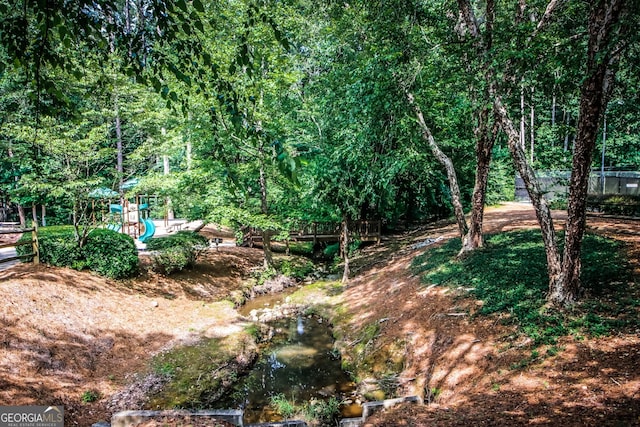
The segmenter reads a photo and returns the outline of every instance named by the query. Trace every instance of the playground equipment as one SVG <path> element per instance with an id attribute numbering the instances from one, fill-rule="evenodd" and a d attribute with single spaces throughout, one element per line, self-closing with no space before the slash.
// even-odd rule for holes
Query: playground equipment
<path id="1" fill-rule="evenodd" d="M 93 223 L 96 224 L 100 221 L 106 224 L 106 228 L 115 231 L 127 234 L 143 243 L 155 235 L 156 228 L 153 222 L 150 218 L 150 204 L 157 207 L 159 197 L 156 195 L 138 195 L 121 199 L 121 194 L 108 188 L 98 188 L 90 192 L 89 196 L 93 199 L 91 212 Z M 132 179 L 122 184 L 122 189 L 131 189 L 138 183 L 138 179 Z M 111 203 L 114 199 L 122 202 L 120 203 Z M 100 213 L 101 219 L 96 218 L 96 213 Z M 165 211 L 165 226 L 167 226 L 167 217 Z"/>
<path id="2" fill-rule="evenodd" d="M 137 239 L 143 243 L 154 235 L 156 230 L 154 224 L 149 217 L 149 203 L 131 203 L 127 200 L 124 205 L 118 204 L 110 204 L 109 207 L 110 214 L 115 215 L 121 219 L 117 222 L 110 222 L 106 227 L 115 231 L 121 231 Z M 137 196 L 136 201 L 138 200 Z"/>

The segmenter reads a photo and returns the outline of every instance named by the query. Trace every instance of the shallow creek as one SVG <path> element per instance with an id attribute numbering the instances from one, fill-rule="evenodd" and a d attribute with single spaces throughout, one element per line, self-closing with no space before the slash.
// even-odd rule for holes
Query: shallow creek
<path id="1" fill-rule="evenodd" d="M 282 419 L 269 405 L 271 397 L 280 394 L 299 405 L 314 399 L 327 399 L 334 397 L 339 401 L 348 403 L 342 405 L 342 417 L 358 416 L 361 409 L 358 405 L 350 404 L 355 398 L 356 386 L 342 369 L 340 359 L 333 351 L 333 340 L 331 329 L 322 319 L 311 316 L 299 316 L 268 323 L 274 330 L 273 339 L 261 349 L 260 357 L 249 374 L 241 378 L 227 398 L 218 402 L 218 408 L 242 408 L 245 412 L 245 423 L 278 421 Z M 286 297 L 287 293 L 275 296 L 271 295 L 255 298 L 249 305 L 242 308 L 241 313 L 248 314 L 251 310 L 268 306 L 274 307 Z"/>

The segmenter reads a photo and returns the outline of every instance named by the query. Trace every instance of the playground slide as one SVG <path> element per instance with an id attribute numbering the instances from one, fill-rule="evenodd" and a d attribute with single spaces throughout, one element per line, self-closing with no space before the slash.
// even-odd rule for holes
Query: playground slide
<path id="1" fill-rule="evenodd" d="M 145 232 L 137 239 L 143 242 L 144 242 L 150 238 L 155 234 L 155 226 L 151 220 L 149 219 L 145 218 L 141 219 L 141 223 L 143 223 L 145 227 Z"/>
<path id="2" fill-rule="evenodd" d="M 121 228 L 121 225 L 119 224 L 114 223 L 110 223 L 106 225 L 106 228 L 113 231 L 119 232 Z"/>

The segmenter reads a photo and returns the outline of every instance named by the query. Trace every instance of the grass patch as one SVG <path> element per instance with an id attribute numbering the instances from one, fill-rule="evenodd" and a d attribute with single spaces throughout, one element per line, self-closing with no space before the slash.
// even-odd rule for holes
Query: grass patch
<path id="1" fill-rule="evenodd" d="M 638 321 L 636 313 L 637 299 L 629 297 L 627 284 L 631 277 L 621 243 L 595 235 L 586 235 L 583 244 L 582 272 L 581 279 L 589 297 L 569 310 L 562 311 L 545 307 L 548 284 L 545 253 L 539 229 L 510 232 L 487 236 L 486 247 L 473 253 L 462 259 L 455 258 L 460 249 L 460 240 L 452 239 L 440 247 L 432 248 L 414 259 L 412 266 L 414 272 L 422 275 L 423 283 L 457 287 L 470 287 L 477 298 L 484 302 L 478 314 L 508 313 L 510 319 L 538 344 L 554 344 L 558 337 L 573 333 L 577 334 L 600 335 L 607 334 L 613 329 Z"/>
<path id="2" fill-rule="evenodd" d="M 339 414 L 341 404 L 334 396 L 326 400 L 322 399 L 315 399 L 299 404 L 296 403 L 295 399 L 289 399 L 283 394 L 278 394 L 270 397 L 270 404 L 273 409 L 286 420 L 297 418 L 302 418 L 309 426 L 331 426 L 336 425 L 336 421 Z"/>

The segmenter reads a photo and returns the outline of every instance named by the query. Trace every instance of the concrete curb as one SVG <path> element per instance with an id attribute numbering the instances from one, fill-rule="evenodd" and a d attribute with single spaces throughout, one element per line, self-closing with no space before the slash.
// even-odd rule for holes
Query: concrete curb
<path id="1" fill-rule="evenodd" d="M 139 410 L 137 411 L 125 411 L 114 414 L 111 420 L 111 424 L 103 422 L 93 424 L 93 427 L 133 427 L 147 420 L 152 417 L 170 416 L 208 417 L 225 421 L 233 424 L 239 427 L 307 427 L 306 422 L 297 420 L 243 425 L 243 410 L 216 410 L 186 411 L 182 410 L 164 411 Z M 339 427 L 358 427 L 362 426 L 368 417 L 378 412 L 392 407 L 402 403 L 407 403 L 422 404 L 423 402 L 419 396 L 408 396 L 399 398 L 363 403 L 363 416 L 356 418 L 347 418 L 340 421 Z"/>
<path id="2" fill-rule="evenodd" d="M 181 410 L 163 411 L 137 410 L 139 411 L 125 411 L 114 414 L 111 420 L 111 427 L 132 427 L 147 420 L 152 417 L 165 416 L 182 416 L 197 417 L 214 418 L 228 422 L 240 427 L 243 427 L 243 411 L 239 410 L 217 410 L 195 411 L 185 411 Z"/>

